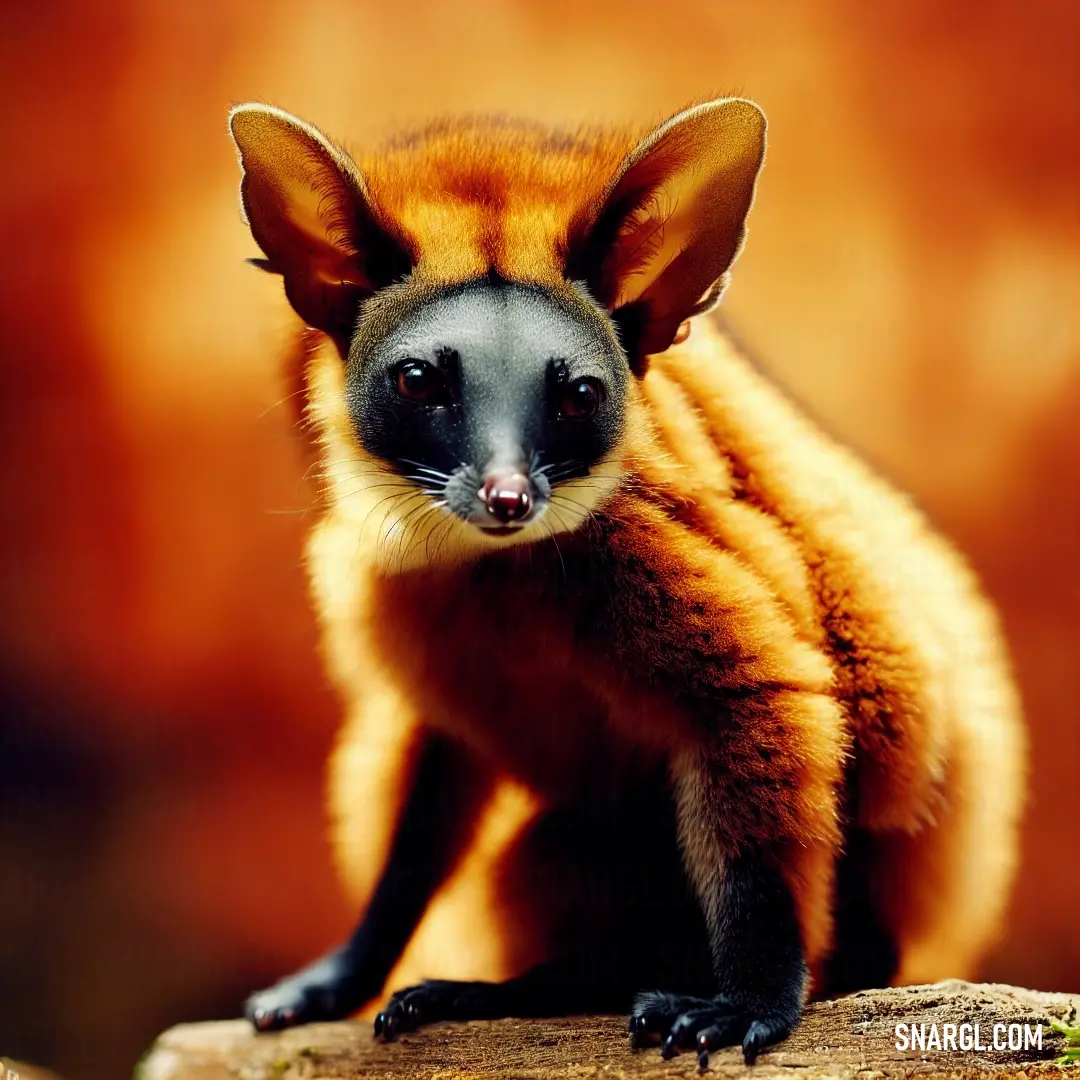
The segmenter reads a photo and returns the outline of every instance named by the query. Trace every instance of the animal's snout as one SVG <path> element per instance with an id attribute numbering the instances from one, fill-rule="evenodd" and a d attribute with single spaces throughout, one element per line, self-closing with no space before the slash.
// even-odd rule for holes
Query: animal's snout
<path id="1" fill-rule="evenodd" d="M 531 483 L 527 475 L 519 470 L 497 470 L 488 474 L 479 493 L 479 498 L 484 504 L 488 513 L 500 523 L 505 525 L 522 520 L 528 516 L 533 506 L 533 495 Z"/>

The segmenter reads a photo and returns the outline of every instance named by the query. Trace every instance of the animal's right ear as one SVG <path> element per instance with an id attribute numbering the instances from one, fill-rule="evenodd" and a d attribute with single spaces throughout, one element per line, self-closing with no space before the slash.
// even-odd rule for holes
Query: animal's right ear
<path id="1" fill-rule="evenodd" d="M 572 280 L 585 280 L 593 297 L 612 313 L 633 370 L 643 372 L 647 355 L 665 350 L 678 339 L 683 322 L 711 308 L 720 298 L 731 266 L 740 251 L 765 148 L 766 122 L 760 107 L 745 99 L 727 98 L 699 104 L 678 114 L 647 135 L 624 159 L 595 206 L 587 208 L 570 229 L 567 271 Z"/>
<path id="2" fill-rule="evenodd" d="M 252 261 L 261 268 L 283 276 L 286 294 L 294 309 L 306 323 L 331 335 L 345 351 L 355 328 L 358 306 L 365 297 L 409 272 L 413 262 L 402 238 L 380 219 L 354 162 L 313 127 L 281 110 L 261 104 L 243 104 L 230 111 L 230 130 L 238 150 L 243 174 L 240 191 L 245 216 L 254 237 L 267 258 Z"/>

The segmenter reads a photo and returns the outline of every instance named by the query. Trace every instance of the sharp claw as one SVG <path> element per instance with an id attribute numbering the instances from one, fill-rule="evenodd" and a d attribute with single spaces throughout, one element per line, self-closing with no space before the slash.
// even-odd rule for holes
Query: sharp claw
<path id="1" fill-rule="evenodd" d="M 387 1042 L 394 1041 L 398 1032 L 399 1026 L 395 1013 L 387 1010 L 384 1021 L 382 1037 Z"/>
<path id="2" fill-rule="evenodd" d="M 675 1057 L 678 1053 L 678 1047 L 670 1033 L 663 1042 L 661 1049 L 661 1056 L 666 1060 Z"/>
<path id="3" fill-rule="evenodd" d="M 710 1026 L 698 1033 L 696 1041 L 698 1052 L 698 1061 L 700 1071 L 707 1070 L 710 1060 L 710 1050 L 718 1040 L 721 1033 L 719 1028 L 715 1026 Z"/>
<path id="4" fill-rule="evenodd" d="M 374 1034 L 377 1038 L 382 1033 L 385 1023 L 385 1012 L 380 1012 L 374 1019 Z"/>
<path id="5" fill-rule="evenodd" d="M 720 1033 L 720 1029 L 715 1026 L 710 1026 L 699 1032 L 696 1040 L 699 1051 L 707 1051 L 711 1049 L 713 1045 L 713 1041 L 719 1037 Z"/>
<path id="6" fill-rule="evenodd" d="M 744 1038 L 742 1046 L 744 1061 L 747 1065 L 753 1064 L 768 1039 L 768 1029 L 759 1021 L 754 1021 L 750 1026 Z"/>
<path id="7" fill-rule="evenodd" d="M 652 1034 L 649 1029 L 647 1020 L 643 1015 L 631 1016 L 628 1026 L 631 1037 L 631 1049 L 640 1049 L 653 1044 Z"/>

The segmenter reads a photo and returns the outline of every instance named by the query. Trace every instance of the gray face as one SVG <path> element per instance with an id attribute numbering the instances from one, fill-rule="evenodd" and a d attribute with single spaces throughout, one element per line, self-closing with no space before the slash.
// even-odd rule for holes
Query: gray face
<path id="1" fill-rule="evenodd" d="M 365 449 L 432 494 L 447 510 L 493 535 L 507 535 L 522 528 L 543 513 L 554 485 L 584 476 L 616 444 L 622 429 L 629 367 L 606 318 L 584 296 L 577 305 L 555 298 L 539 288 L 485 280 L 448 291 L 411 312 L 349 368 L 347 401 L 358 436 Z"/>

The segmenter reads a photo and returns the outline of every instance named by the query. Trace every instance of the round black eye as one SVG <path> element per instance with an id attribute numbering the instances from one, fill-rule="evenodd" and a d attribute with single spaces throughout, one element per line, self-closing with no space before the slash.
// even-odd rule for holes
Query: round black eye
<path id="1" fill-rule="evenodd" d="M 447 397 L 447 385 L 443 373 L 433 365 L 425 361 L 407 360 L 398 366 L 396 377 L 396 389 L 400 396 L 413 402 L 434 404 L 441 403 Z"/>
<path id="2" fill-rule="evenodd" d="M 603 400 L 604 393 L 603 388 L 599 381 L 593 378 L 585 377 L 569 383 L 561 389 L 560 404 L 560 412 L 562 416 L 575 419 L 593 417 Z"/>

